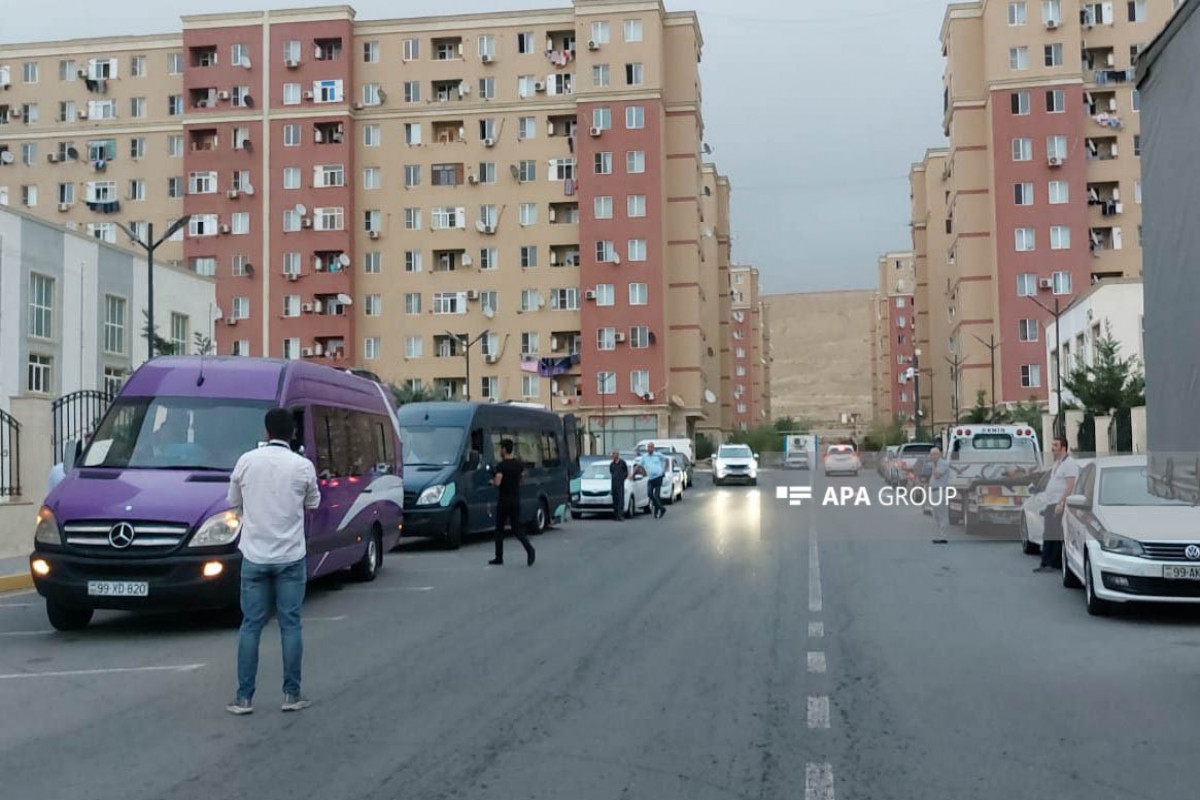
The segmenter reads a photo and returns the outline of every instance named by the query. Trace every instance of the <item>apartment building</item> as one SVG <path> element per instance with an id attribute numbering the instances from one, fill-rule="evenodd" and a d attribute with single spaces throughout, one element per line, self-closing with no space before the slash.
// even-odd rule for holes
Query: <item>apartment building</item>
<path id="1" fill-rule="evenodd" d="M 448 398 L 533 401 L 581 412 L 594 435 L 691 434 L 697 425 L 721 426 L 723 271 L 728 265 L 728 182 L 702 159 L 703 124 L 698 65 L 703 42 L 694 13 L 667 13 L 659 0 L 576 0 L 570 8 L 366 21 L 347 6 L 186 16 L 179 36 L 12 45 L 0 49 L 0 75 L 12 78 L 2 114 L 0 145 L 12 151 L 0 180 L 35 211 L 115 240 L 113 221 L 139 214 L 158 228 L 186 213 L 189 227 L 162 253 L 217 281 L 220 353 L 321 359 L 323 364 L 364 366 L 390 380 L 434 388 Z M 59 191 L 55 170 L 87 182 L 85 203 L 46 206 L 45 197 Z M 24 105 L 52 106 L 75 101 L 72 122 L 26 113 Z"/>
<path id="2" fill-rule="evenodd" d="M 944 258 L 950 281 L 943 294 L 951 321 L 948 337 L 931 340 L 932 366 L 957 353 L 966 358 L 958 386 L 964 404 L 972 403 L 976 389 L 990 390 L 990 352 L 979 340 L 999 343 L 995 356 L 997 402 L 1046 400 L 1049 384 L 1043 333 L 1056 299 L 1062 307 L 1096 280 L 1141 274 L 1141 210 L 1139 100 L 1133 81 L 1136 56 L 1163 26 L 1179 0 L 1131 0 L 1127 3 L 1062 0 L 982 0 L 948 6 L 940 35 L 946 66 L 944 76 L 944 131 L 949 140 L 940 182 L 926 170 L 926 197 L 940 195 L 946 206 Z M 944 287 L 929 285 L 935 297 Z M 942 255 L 929 252 L 930 263 Z"/>
<path id="3" fill-rule="evenodd" d="M 770 421 L 769 380 L 769 334 L 765 333 L 763 304 L 760 299 L 759 272 L 753 266 L 733 265 L 729 268 L 730 324 L 730 345 L 732 358 L 731 405 L 733 410 L 732 427 L 736 430 L 747 430 Z"/>
<path id="4" fill-rule="evenodd" d="M 890 420 L 898 416 L 911 419 L 915 409 L 914 383 L 910 371 L 913 367 L 917 341 L 916 277 L 913 251 L 884 253 L 877 261 L 877 287 L 872 325 L 872 385 L 873 417 L 878 421 Z"/>

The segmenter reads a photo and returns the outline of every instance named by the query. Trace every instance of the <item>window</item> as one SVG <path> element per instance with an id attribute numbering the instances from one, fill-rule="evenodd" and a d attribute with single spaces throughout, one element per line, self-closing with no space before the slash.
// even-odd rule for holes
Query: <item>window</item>
<path id="1" fill-rule="evenodd" d="M 1036 295 L 1037 290 L 1037 278 L 1036 274 L 1030 273 L 1022 273 L 1017 276 L 1017 295 L 1023 297 Z"/>
<path id="2" fill-rule="evenodd" d="M 146 115 L 146 99 L 143 97 L 135 97 L 130 99 L 130 114 L 132 118 L 144 118 Z"/>
<path id="3" fill-rule="evenodd" d="M 535 34 L 532 32 L 521 32 L 517 34 L 517 49 L 519 54 L 529 54 L 535 52 Z"/>
<path id="4" fill-rule="evenodd" d="M 1023 342 L 1034 342 L 1038 341 L 1039 335 L 1039 322 L 1035 319 L 1021 319 L 1019 322 L 1019 340 Z"/>
<path id="5" fill-rule="evenodd" d="M 494 58 L 496 54 L 495 39 L 494 35 L 480 35 L 477 39 L 477 54 L 481 57 L 486 56 Z"/>
<path id="6" fill-rule="evenodd" d="M 611 241 L 605 240 L 598 240 L 595 248 L 596 256 L 597 263 L 610 263 L 615 262 L 616 258 L 615 244 Z"/>
<path id="7" fill-rule="evenodd" d="M 1028 115 L 1030 112 L 1030 97 L 1029 92 L 1025 91 L 1015 92 L 1010 94 L 1010 105 L 1011 113 L 1015 115 Z"/>
<path id="8" fill-rule="evenodd" d="M 379 355 L 381 341 L 379 337 L 368 337 L 364 339 L 364 360 L 375 360 Z"/>
<path id="9" fill-rule="evenodd" d="M 218 232 L 218 216 L 215 214 L 195 214 L 190 217 L 188 228 L 188 235 L 191 237 L 198 237 L 215 236 Z"/>
<path id="10" fill-rule="evenodd" d="M 627 106 L 625 117 L 626 118 L 625 125 L 626 129 L 641 129 L 645 127 L 645 110 L 643 106 Z"/>
<path id="11" fill-rule="evenodd" d="M 1064 271 L 1055 271 L 1052 276 L 1052 283 L 1053 293 L 1057 295 L 1066 295 L 1071 293 L 1072 289 L 1072 277 L 1070 272 Z"/>
<path id="12" fill-rule="evenodd" d="M 625 64 L 626 80 L 627 85 L 636 86 L 644 84 L 644 73 L 643 64 L 638 62 Z"/>
<path id="13" fill-rule="evenodd" d="M 314 230 L 323 231 L 344 230 L 344 209 L 341 207 L 327 207 L 314 209 Z"/>
<path id="14" fill-rule="evenodd" d="M 465 228 L 465 209 L 458 207 L 436 207 L 432 209 L 431 220 L 431 229 L 436 230 L 441 230 L 457 228 Z"/>
<path id="15" fill-rule="evenodd" d="M 641 42 L 643 39 L 643 27 L 641 19 L 628 19 L 624 21 L 624 41 L 631 43 Z"/>
<path id="16" fill-rule="evenodd" d="M 594 170 L 595 174 L 605 175 L 612 174 L 613 168 L 613 160 L 611 152 L 598 152 L 594 154 Z"/>
<path id="17" fill-rule="evenodd" d="M 1049 184 L 1049 204 L 1064 204 L 1069 202 L 1069 184 L 1065 181 L 1051 181 Z"/>
<path id="18" fill-rule="evenodd" d="M 416 250 L 410 250 L 405 252 L 405 271 L 411 273 L 417 273 L 422 271 L 423 267 L 423 255 L 422 251 Z"/>
<path id="19" fill-rule="evenodd" d="M 301 42 L 298 40 L 289 40 L 285 42 L 283 50 L 283 57 L 285 62 L 299 62 L 301 59 Z"/>
<path id="20" fill-rule="evenodd" d="M 603 351 L 610 351 L 616 349 L 616 329 L 612 327 L 597 328 L 597 349 Z"/>
<path id="21" fill-rule="evenodd" d="M 1032 161 L 1032 140 L 1027 138 L 1017 138 L 1012 140 L 1012 153 L 1013 161 Z"/>
<path id="22" fill-rule="evenodd" d="M 632 239 L 628 241 L 628 257 L 631 262 L 639 262 L 646 261 L 647 257 L 647 242 L 643 239 Z"/>
<path id="23" fill-rule="evenodd" d="M 611 128 L 611 109 L 606 107 L 598 107 L 593 109 L 593 117 L 592 126 L 601 130 L 607 130 Z"/>
<path id="24" fill-rule="evenodd" d="M 314 184 L 316 188 L 339 187 L 344 186 L 344 167 L 340 164 L 334 164 L 332 165 L 321 165 L 314 168 Z"/>
<path id="25" fill-rule="evenodd" d="M 597 393 L 604 395 L 611 395 L 616 394 L 617 389 L 616 374 L 612 372 L 597 372 Z"/>
<path id="26" fill-rule="evenodd" d="M 289 360 L 294 360 L 301 357 L 300 339 L 295 337 L 282 339 L 282 358 Z"/>
<path id="27" fill-rule="evenodd" d="M 423 338 L 420 336 L 408 336 L 405 340 L 405 357 L 411 359 L 415 359 L 423 357 Z M 420 305 L 420 296 L 415 294 L 417 311 L 411 313 L 419 313 Z"/>
<path id="28" fill-rule="evenodd" d="M 1052 226 L 1050 229 L 1050 246 L 1052 250 L 1063 250 L 1070 249 L 1070 228 L 1067 226 Z"/>
<path id="29" fill-rule="evenodd" d="M 111 395 L 118 393 L 124 384 L 126 377 L 125 371 L 121 368 L 105 366 L 103 373 L 103 391 Z"/>
<path id="30" fill-rule="evenodd" d="M 1140 205 L 1142 202 L 1142 183 L 1140 179 L 1135 182 L 1135 203 Z"/>
<path id="31" fill-rule="evenodd" d="M 535 93 L 537 78 L 533 75 L 522 75 L 518 77 L 518 96 L 522 98 L 531 96 Z"/>
<path id="32" fill-rule="evenodd" d="M 595 64 L 592 69 L 592 78 L 593 86 L 597 88 L 604 88 L 609 86 L 611 81 L 610 74 L 610 68 L 608 64 Z"/>
<path id="33" fill-rule="evenodd" d="M 289 123 L 284 125 L 283 130 L 283 146 L 288 147 L 300 146 L 301 142 L 300 126 L 297 124 Z"/>
<path id="34" fill-rule="evenodd" d="M 217 172 L 194 172 L 189 174 L 189 186 L 188 190 L 189 194 L 211 194 L 217 191 Z"/>
<path id="35" fill-rule="evenodd" d="M 1133 145 L 1134 153 L 1135 157 L 1141 157 L 1141 143 L 1140 134 L 1135 134 L 1133 138 Z"/>
<path id="36" fill-rule="evenodd" d="M 404 84 L 404 103 L 416 103 L 420 102 L 420 81 L 406 81 Z"/>
<path id="37" fill-rule="evenodd" d="M 58 120 L 61 122 L 72 122 L 76 121 L 77 117 L 76 105 L 74 101 L 60 101 L 59 106 L 59 111 Z"/>
<path id="38" fill-rule="evenodd" d="M 648 301 L 648 284 L 644 283 L 629 283 L 629 305 L 646 305 Z"/>
<path id="39" fill-rule="evenodd" d="M 146 141 L 145 137 L 135 137 L 130 139 L 130 157 L 135 160 L 144 158 L 146 150 Z"/>
<path id="40" fill-rule="evenodd" d="M 491 77 L 479 78 L 478 85 L 478 91 L 480 99 L 489 100 L 495 98 L 495 78 Z"/>
<path id="41" fill-rule="evenodd" d="M 183 95 L 168 95 L 168 115 L 173 117 L 182 116 L 184 111 Z"/>
<path id="42" fill-rule="evenodd" d="M 1061 13 L 1060 0 L 1043 0 L 1043 22 L 1061 22 Z"/>
<path id="43" fill-rule="evenodd" d="M 1035 388 L 1040 387 L 1040 365 L 1021 365 L 1021 386 L 1025 388 Z"/>
<path id="44" fill-rule="evenodd" d="M 1129 22 L 1138 23 L 1146 21 L 1146 4 L 1145 0 L 1129 0 L 1127 6 Z"/>
<path id="45" fill-rule="evenodd" d="M 250 318 L 250 302 L 249 297 L 242 296 L 233 298 L 232 309 L 232 315 L 235 319 L 244 320 Z"/>
<path id="46" fill-rule="evenodd" d="M 241 339 L 233 342 L 231 346 L 231 355 L 236 356 L 250 356 L 250 343 L 248 339 Z"/>
<path id="47" fill-rule="evenodd" d="M 497 248 L 481 248 L 480 253 L 480 263 L 479 268 L 482 270 L 495 270 L 498 266 L 498 252 Z"/>
<path id="48" fill-rule="evenodd" d="M 630 330 L 630 347 L 634 349 L 647 349 L 650 345 L 650 334 L 648 326 L 633 326 Z"/>
<path id="49" fill-rule="evenodd" d="M 1034 183 L 1014 183 L 1014 204 L 1020 206 L 1030 206 L 1034 204 Z"/>
<path id="50" fill-rule="evenodd" d="M 283 212 L 283 232 L 294 232 L 301 230 L 301 215 L 293 209 L 288 209 Z"/>
<path id="51" fill-rule="evenodd" d="M 518 181 L 523 183 L 528 182 L 536 181 L 536 161 L 532 160 L 523 160 L 518 163 Z"/>
<path id="52" fill-rule="evenodd" d="M 1027 227 L 1023 227 L 1015 229 L 1015 249 L 1019 252 L 1026 252 L 1035 250 L 1035 232 L 1033 228 Z"/>
<path id="53" fill-rule="evenodd" d="M 379 41 L 368 41 L 363 43 L 363 59 L 364 63 L 378 63 L 380 58 Z"/>
<path id="54" fill-rule="evenodd" d="M 591 24 L 590 41 L 594 42 L 599 45 L 610 43 L 610 24 L 606 21 L 593 21 Z"/>
<path id="55" fill-rule="evenodd" d="M 536 398 L 540 396 L 540 379 L 535 375 L 522 375 L 522 396 L 525 398 Z"/>
<path id="56" fill-rule="evenodd" d="M 1062 43 L 1048 44 L 1044 46 L 1044 62 L 1046 67 L 1057 67 L 1063 65 L 1063 47 Z"/>
<path id="57" fill-rule="evenodd" d="M 615 305 L 615 289 L 613 284 L 598 284 L 595 289 L 596 295 L 596 302 L 597 306 L 611 306 Z"/>
<path id="58" fill-rule="evenodd" d="M 75 196 L 75 184 L 72 182 L 58 184 L 58 203 L 73 204 Z"/>
<path id="59" fill-rule="evenodd" d="M 630 174 L 640 174 L 645 172 L 645 155 L 644 151 L 628 151 L 626 154 L 626 172 Z"/>
<path id="60" fill-rule="evenodd" d="M 537 246 L 526 245 L 520 247 L 520 262 L 522 268 L 531 268 L 537 266 L 538 258 L 537 254 L 538 250 Z"/>
<path id="61" fill-rule="evenodd" d="M 285 295 L 283 299 L 283 308 L 282 315 L 285 317 L 299 317 L 301 313 L 301 299 L 299 295 Z"/>
<path id="62" fill-rule="evenodd" d="M 35 161 L 37 157 L 37 143 L 24 143 L 21 150 L 22 154 L 22 163 L 25 165 L 32 165 Z"/>
<path id="63" fill-rule="evenodd" d="M 536 121 L 534 117 L 520 117 L 518 121 L 517 138 L 520 140 L 536 138 Z"/>
<path id="64" fill-rule="evenodd" d="M 29 335 L 40 338 L 49 339 L 53 337 L 53 315 L 55 286 L 53 279 L 36 273 L 30 273 L 29 294 Z"/>
<path id="65" fill-rule="evenodd" d="M 375 167 L 363 168 L 363 186 L 364 190 L 377 190 L 381 188 L 381 172 L 379 168 Z"/>
<path id="66" fill-rule="evenodd" d="M 496 181 L 496 171 L 494 162 L 480 162 L 478 169 L 478 177 L 481 184 L 494 184 Z"/>
<path id="67" fill-rule="evenodd" d="M 379 124 L 370 124 L 363 126 L 363 138 L 365 147 L 378 147 L 381 143 L 381 132 Z"/>
<path id="68" fill-rule="evenodd" d="M 25 185 L 21 187 L 22 203 L 27 207 L 36 207 L 38 198 L 38 189 L 36 185 Z"/>
<path id="69" fill-rule="evenodd" d="M 611 196 L 598 196 L 594 198 L 594 217 L 597 219 L 611 219 L 613 216 L 613 204 Z"/>
<path id="70" fill-rule="evenodd" d="M 1045 94 L 1046 104 L 1046 111 L 1049 113 L 1063 113 L 1065 110 L 1065 94 L 1064 90 L 1047 90 Z"/>
<path id="71" fill-rule="evenodd" d="M 1067 137 L 1062 135 L 1056 135 L 1047 137 L 1047 158 L 1057 158 L 1061 160 L 1067 158 Z"/>
<path id="72" fill-rule="evenodd" d="M 68 59 L 59 61 L 59 81 L 70 82 L 76 80 L 77 68 L 75 60 L 71 59 Z"/>
<path id="73" fill-rule="evenodd" d="M 283 265 L 283 273 L 286 275 L 299 275 L 301 272 L 301 262 L 300 264 L 301 254 L 298 252 L 289 252 L 284 254 Z"/>
<path id="74" fill-rule="evenodd" d="M 343 84 L 341 79 L 327 79 L 313 82 L 314 102 L 323 103 L 335 103 L 342 102 L 343 96 Z"/>
<path id="75" fill-rule="evenodd" d="M 51 394 L 53 386 L 52 379 L 52 358 L 48 356 L 30 354 L 28 359 L 27 390 L 32 393 Z"/>
<path id="76" fill-rule="evenodd" d="M 1131 96 L 1131 108 L 1133 112 L 1140 112 L 1140 93 L 1137 89 L 1133 89 Z"/>
<path id="77" fill-rule="evenodd" d="M 646 216 L 646 195 L 629 195 L 627 198 L 627 216 L 631 218 L 638 218 Z"/>
<path id="78" fill-rule="evenodd" d="M 183 196 L 183 179 L 180 177 L 170 177 L 168 180 L 168 184 L 167 193 L 169 198 L 178 198 Z"/>
<path id="79" fill-rule="evenodd" d="M 420 40 L 415 38 L 410 38 L 403 41 L 403 60 L 406 61 L 418 60 L 420 57 Z"/>
<path id="80" fill-rule="evenodd" d="M 406 188 L 410 188 L 421 185 L 421 172 L 420 165 L 404 165 L 404 184 Z"/>
<path id="81" fill-rule="evenodd" d="M 420 230 L 422 226 L 422 218 L 421 209 L 417 208 L 404 208 L 405 218 L 405 230 Z"/>
<path id="82" fill-rule="evenodd" d="M 519 206 L 519 224 L 523 226 L 535 225 L 537 222 L 537 203 L 521 203 Z"/>
<path id="83" fill-rule="evenodd" d="M 535 332 L 523 332 L 521 335 L 521 355 L 533 355 L 538 353 L 540 349 L 539 335 Z"/>
<path id="84" fill-rule="evenodd" d="M 250 212 L 234 212 L 231 216 L 231 233 L 235 235 L 246 235 L 250 233 Z"/>
<path id="85" fill-rule="evenodd" d="M 38 82 L 39 71 L 37 62 L 24 62 L 22 71 L 23 77 L 23 82 L 31 84 Z"/>
<path id="86" fill-rule="evenodd" d="M 1009 54 L 1010 69 L 1014 71 L 1028 70 L 1028 47 L 1022 46 L 1020 47 L 1010 47 Z"/>
<path id="87" fill-rule="evenodd" d="M 404 128 L 404 140 L 407 145 L 420 145 L 422 142 L 422 127 L 421 123 L 405 123 Z"/>
<path id="88" fill-rule="evenodd" d="M 381 89 L 379 83 L 367 83 L 362 85 L 362 102 L 364 106 L 373 106 L 380 105 L 382 101 Z"/>
<path id="89" fill-rule="evenodd" d="M 548 180 L 558 182 L 575 179 L 575 171 L 576 163 L 573 158 L 551 159 L 549 171 Z"/>
<path id="90" fill-rule="evenodd" d="M 650 394 L 650 374 L 648 370 L 635 370 L 630 373 L 630 391 L 637 395 L 644 396 Z"/>
<path id="91" fill-rule="evenodd" d="M 1011 26 L 1022 26 L 1026 24 L 1026 2 L 1010 2 L 1008 5 L 1008 24 Z"/>
<path id="92" fill-rule="evenodd" d="M 405 313 L 408 315 L 419 315 L 421 312 L 421 293 L 410 292 L 405 294 Z"/>

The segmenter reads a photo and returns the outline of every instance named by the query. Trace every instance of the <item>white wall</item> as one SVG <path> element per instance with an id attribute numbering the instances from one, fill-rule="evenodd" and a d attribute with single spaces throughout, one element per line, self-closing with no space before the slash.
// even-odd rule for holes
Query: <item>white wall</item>
<path id="1" fill-rule="evenodd" d="M 1136 356 L 1140 363 L 1144 357 L 1142 342 L 1143 286 L 1142 282 L 1122 282 L 1101 285 L 1061 316 L 1061 341 L 1069 353 L 1069 360 L 1062 364 L 1064 378 L 1073 367 L 1078 351 L 1076 337 L 1081 333 L 1085 336 L 1087 363 L 1092 363 L 1094 357 L 1093 326 L 1099 323 L 1101 337 L 1110 334 L 1120 344 L 1120 358 Z M 1052 373 L 1056 334 L 1055 326 L 1052 322 L 1045 330 L 1047 361 Z M 1050 412 L 1056 414 L 1055 376 L 1051 374 L 1047 377 L 1050 388 Z M 1071 394 L 1064 388 L 1063 392 L 1064 402 L 1071 402 Z"/>
<path id="2" fill-rule="evenodd" d="M 155 268 L 155 323 L 161 338 L 170 339 L 171 312 L 188 315 L 190 331 L 187 354 L 194 354 L 194 333 L 200 332 L 215 339 L 213 317 L 216 308 L 215 285 L 211 280 L 197 276 L 186 269 L 160 265 Z M 144 320 L 141 310 L 146 307 L 147 287 L 146 265 L 143 257 L 133 269 L 133 289 L 134 301 L 130 304 L 135 315 L 134 328 L 138 334 L 133 343 L 132 355 L 135 368 L 146 360 L 147 344 L 144 335 Z"/>

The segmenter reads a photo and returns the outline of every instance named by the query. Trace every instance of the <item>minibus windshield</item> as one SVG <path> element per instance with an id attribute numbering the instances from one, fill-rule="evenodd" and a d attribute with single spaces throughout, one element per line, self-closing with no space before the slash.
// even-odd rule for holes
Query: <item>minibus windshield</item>
<path id="1" fill-rule="evenodd" d="M 169 469 L 232 470 L 240 456 L 265 438 L 264 417 L 271 404 L 259 401 L 181 397 L 129 397 L 116 400 L 99 426 L 80 462 L 83 467 L 104 467 L 134 469 Z"/>
<path id="2" fill-rule="evenodd" d="M 401 430 L 401 438 L 404 443 L 404 466 L 445 466 L 457 463 L 461 455 L 464 429 L 456 426 L 403 426 Z"/>

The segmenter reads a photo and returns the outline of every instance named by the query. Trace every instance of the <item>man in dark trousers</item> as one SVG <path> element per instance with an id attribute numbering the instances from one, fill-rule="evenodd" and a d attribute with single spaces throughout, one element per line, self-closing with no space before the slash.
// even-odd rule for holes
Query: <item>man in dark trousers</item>
<path id="1" fill-rule="evenodd" d="M 625 504 L 625 483 L 629 475 L 628 465 L 620 456 L 619 451 L 613 451 L 609 467 L 611 478 L 611 492 L 612 496 L 614 520 L 619 521 L 624 520 Z"/>
<path id="2" fill-rule="evenodd" d="M 492 565 L 503 565 L 503 550 L 504 528 L 507 521 L 513 533 L 520 541 L 526 552 L 528 565 L 533 566 L 535 559 L 535 551 L 522 528 L 520 516 L 520 483 L 524 467 L 522 460 L 514 458 L 514 443 L 510 438 L 501 441 L 501 462 L 496 467 L 493 482 L 499 491 L 496 518 L 495 541 L 495 558 L 488 563 Z"/>

